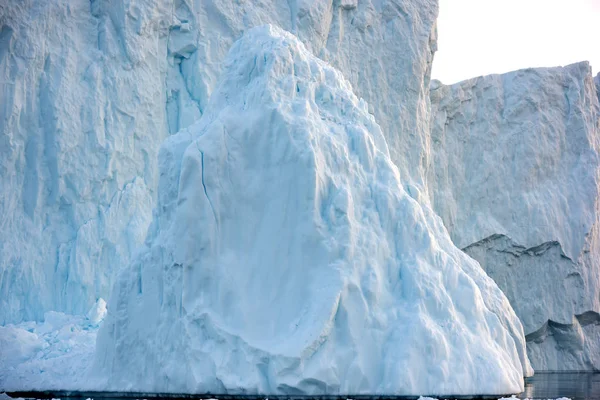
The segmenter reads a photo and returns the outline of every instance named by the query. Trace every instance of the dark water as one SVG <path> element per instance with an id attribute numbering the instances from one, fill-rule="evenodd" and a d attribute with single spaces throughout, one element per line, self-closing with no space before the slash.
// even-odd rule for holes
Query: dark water
<path id="1" fill-rule="evenodd" d="M 552 399 L 567 397 L 576 400 L 600 400 L 600 373 L 542 373 L 537 372 L 534 376 L 525 380 L 525 391 L 518 396 L 521 398 Z"/>
<path id="2" fill-rule="evenodd" d="M 600 400 L 600 373 L 543 373 L 537 372 L 534 377 L 525 379 L 525 391 L 516 397 L 522 399 L 554 399 L 565 397 L 575 400 Z M 195 395 L 143 393 L 72 392 L 50 391 L 48 392 L 20 392 L 8 393 L 12 397 L 23 397 L 31 399 L 52 399 L 83 400 L 89 398 L 96 400 L 132 400 L 136 399 L 155 400 L 159 399 L 178 400 L 195 400 L 215 398 L 223 400 L 243 399 L 248 400 L 264 400 L 262 396 Z M 284 400 L 304 400 L 315 399 L 328 400 L 341 399 L 341 396 L 270 396 L 271 400 L 279 399 Z M 369 396 L 362 395 L 350 397 L 358 400 L 387 399 L 417 399 L 412 396 L 403 397 L 385 396 Z M 470 397 L 477 399 L 484 398 L 489 400 L 492 396 L 474 396 Z M 462 399 L 469 398 L 465 395 Z"/>

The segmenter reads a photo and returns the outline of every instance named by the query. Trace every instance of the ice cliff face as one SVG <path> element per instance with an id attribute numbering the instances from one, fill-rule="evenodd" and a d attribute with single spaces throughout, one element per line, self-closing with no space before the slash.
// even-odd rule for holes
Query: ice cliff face
<path id="1" fill-rule="evenodd" d="M 117 268 L 128 263 L 132 251 L 143 242 L 150 220 L 157 177 L 156 152 L 166 136 L 164 76 L 166 72 L 166 23 L 162 15 L 169 15 L 168 10 L 157 6 L 147 13 L 112 2 L 56 1 L 8 1 L 0 5 L 0 132 L 0 275 L 0 323 L 43 318 L 45 311 L 58 310 L 82 314 L 101 296 L 107 297 Z"/>
<path id="2" fill-rule="evenodd" d="M 452 394 L 520 392 L 524 370 L 530 373 L 520 324 L 504 295 L 476 263 L 453 245 L 441 221 L 428 206 L 422 206 L 403 189 L 398 169 L 393 163 L 383 134 L 364 101 L 357 98 L 341 74 L 316 57 L 294 36 L 270 25 L 249 30 L 230 50 L 223 74 L 198 122 L 168 139 L 161 149 L 158 204 L 147 248 L 122 272 L 108 307 L 110 311 L 98 336 L 97 365 L 107 380 L 99 385 L 129 391 L 309 394 L 377 393 L 394 394 Z"/>
<path id="3" fill-rule="evenodd" d="M 168 136 L 190 125 L 203 114 L 222 69 L 222 61 L 233 42 L 252 26 L 271 23 L 297 34 L 310 50 L 342 71 L 360 96 L 368 101 L 390 144 L 390 152 L 406 182 L 422 183 L 428 153 L 429 72 L 435 46 L 436 0 L 370 0 L 316 1 L 304 0 L 214 1 L 120 0 L 96 1 L 72 0 L 32 1 L 9 0 L 0 4 L 0 126 L 3 133 L 0 142 L 0 324 L 43 318 L 45 311 L 54 310 L 82 314 L 100 297 L 107 297 L 118 269 L 127 263 L 146 235 L 158 181 L 156 159 L 159 144 Z"/>
<path id="4" fill-rule="evenodd" d="M 582 270 L 587 276 L 597 273 L 597 265 L 579 265 L 566 256 L 558 242 L 547 242 L 539 246 L 528 248 L 519 245 L 504 235 L 494 235 L 466 248 L 466 253 L 479 261 L 486 271 L 504 291 L 522 321 L 526 334 L 528 355 L 535 368 L 542 370 L 597 370 L 600 362 L 600 318 L 595 306 L 590 311 L 590 305 L 597 296 L 597 285 L 586 285 L 582 277 Z"/>
<path id="5" fill-rule="evenodd" d="M 598 98 L 588 63 L 580 63 L 561 68 L 531 69 L 472 79 L 448 87 L 435 82 L 432 86 L 432 129 L 433 167 L 429 176 L 430 193 L 434 208 L 442 218 L 455 243 L 476 259 L 505 292 L 523 323 L 527 335 L 529 356 L 535 369 L 567 370 L 600 369 L 599 324 L 600 299 L 599 172 L 599 143 L 600 138 Z"/>

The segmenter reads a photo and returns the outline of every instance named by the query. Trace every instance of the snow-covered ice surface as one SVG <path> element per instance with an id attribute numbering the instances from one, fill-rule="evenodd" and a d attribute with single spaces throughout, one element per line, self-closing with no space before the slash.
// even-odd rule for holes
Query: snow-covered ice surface
<path id="1" fill-rule="evenodd" d="M 598 97 L 589 64 L 585 62 L 564 67 L 530 69 L 472 79 L 449 86 L 432 82 L 432 133 L 433 163 L 428 182 L 434 209 L 442 218 L 455 244 L 477 260 L 504 291 L 523 323 L 528 342 L 528 352 L 534 368 L 544 370 L 580 370 L 600 368 L 600 281 L 599 160 L 600 138 Z"/>
<path id="2" fill-rule="evenodd" d="M 436 44 L 435 23 L 438 7 L 437 0 L 378 0 L 358 1 L 276 0 L 236 1 L 111 0 L 105 1 L 70 0 L 8 0 L 0 2 L 0 132 L 0 207 L 0 324 L 43 319 L 44 313 L 50 310 L 82 315 L 100 297 L 107 298 L 119 268 L 128 264 L 136 248 L 143 242 L 151 218 L 158 182 L 157 151 L 165 137 L 189 126 L 202 115 L 222 69 L 222 61 L 233 42 L 252 26 L 271 23 L 297 34 L 313 53 L 340 69 L 361 96 L 368 101 L 390 144 L 390 152 L 407 184 L 410 176 L 420 183 L 428 157 L 429 72 Z"/>
<path id="3" fill-rule="evenodd" d="M 510 396 L 512 397 L 504 397 L 497 400 L 515 400 L 519 399 L 519 398 L 515 396 Z M 566 397 L 559 397 L 554 400 L 572 400 L 570 398 Z M 529 398 L 525 397 L 524 396 L 523 400 L 530 400 Z M 546 399 L 548 400 L 552 400 L 554 399 Z M 541 400 L 543 399 L 539 399 L 537 400 Z M 533 400 L 532 398 L 531 400 Z"/>
<path id="4" fill-rule="evenodd" d="M 68 315 L 56 312 L 46 312 L 43 323 L 30 322 L 0 326 L 0 391 L 63 389 L 76 389 L 84 387 L 93 359 L 98 328 L 106 313 L 106 303 L 101 298 L 90 310 L 87 317 Z"/>
<path id="5" fill-rule="evenodd" d="M 160 175 L 157 210 L 149 233 L 148 246 L 119 277 L 97 343 L 97 372 L 106 380 L 96 383 L 103 389 L 192 393 L 205 392 L 302 394 L 349 393 L 423 394 L 516 393 L 523 389 L 523 373 L 530 373 L 521 325 L 504 295 L 478 264 L 453 245 L 441 221 L 427 205 L 420 205 L 414 186 L 410 194 L 405 191 L 379 125 L 342 75 L 316 57 L 294 36 L 270 25 L 249 30 L 231 49 L 223 72 L 200 121 L 165 141 L 159 155 Z"/>
<path id="6" fill-rule="evenodd" d="M 589 63 L 583 62 L 565 67 L 528 69 L 504 74 L 475 78 L 449 86 L 433 82 L 431 96 L 434 104 L 432 139 L 434 146 L 434 164 L 429 181 L 434 206 L 445 222 L 455 243 L 462 248 L 494 234 L 506 234 L 522 246 L 531 247 L 553 240 L 558 240 L 567 256 L 576 259 L 585 247 L 586 237 L 596 220 L 596 200 L 598 196 L 598 149 L 600 142 L 598 101 Z"/>

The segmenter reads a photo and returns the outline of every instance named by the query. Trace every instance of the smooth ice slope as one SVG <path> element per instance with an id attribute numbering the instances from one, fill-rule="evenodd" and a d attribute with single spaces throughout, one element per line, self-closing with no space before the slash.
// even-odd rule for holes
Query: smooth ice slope
<path id="1" fill-rule="evenodd" d="M 117 390 L 184 392 L 320 394 L 364 393 L 423 394 L 515 393 L 523 390 L 522 372 L 531 373 L 525 356 L 522 327 L 503 294 L 474 261 L 454 246 L 440 220 L 428 207 L 422 206 L 402 188 L 397 167 L 392 163 L 384 136 L 363 100 L 358 99 L 340 73 L 312 55 L 294 36 L 270 25 L 249 30 L 231 49 L 224 71 L 200 121 L 168 139 L 161 149 L 159 199 L 147 249 L 120 275 L 98 338 L 97 367 L 106 380 L 98 385 Z"/>
<path id="2" fill-rule="evenodd" d="M 434 81 L 432 88 L 432 142 L 434 161 L 429 180 L 430 192 L 434 208 L 444 221 L 455 244 L 479 261 L 505 292 L 523 323 L 528 342 L 529 356 L 535 369 L 575 370 L 600 368 L 599 324 L 600 296 L 599 150 L 600 138 L 598 99 L 589 64 L 584 62 L 561 68 L 531 69 L 471 79 L 448 87 Z"/>
<path id="3" fill-rule="evenodd" d="M 436 45 L 435 26 L 438 0 L 346 0 L 342 1 L 298 0 L 213 1 L 137 0 L 9 0 L 0 2 L 0 133 L 0 286 L 0 324 L 43 318 L 44 312 L 52 310 L 82 314 L 100 297 L 106 297 L 119 267 L 126 265 L 146 234 L 158 182 L 156 159 L 159 145 L 169 135 L 189 126 L 203 114 L 222 69 L 223 59 L 233 42 L 252 26 L 270 23 L 296 33 L 312 52 L 337 67 L 369 103 L 390 144 L 390 152 L 406 182 L 422 182 L 429 155 L 429 72 Z"/>

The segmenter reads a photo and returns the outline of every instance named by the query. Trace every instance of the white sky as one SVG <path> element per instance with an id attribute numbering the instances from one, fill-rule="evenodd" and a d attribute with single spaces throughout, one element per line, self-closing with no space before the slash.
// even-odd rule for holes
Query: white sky
<path id="1" fill-rule="evenodd" d="M 438 21 L 438 49 L 434 58 L 432 77 L 448 84 L 472 77 L 496 73 L 501 73 L 529 67 L 535 67 L 565 65 L 584 60 L 590 61 L 594 74 L 600 72 L 600 0 L 440 0 L 440 11 Z"/>

